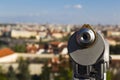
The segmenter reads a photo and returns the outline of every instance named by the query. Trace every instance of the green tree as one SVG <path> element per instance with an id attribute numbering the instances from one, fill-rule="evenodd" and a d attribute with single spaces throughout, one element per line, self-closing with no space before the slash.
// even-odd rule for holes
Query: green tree
<path id="1" fill-rule="evenodd" d="M 5 77 L 7 76 L 3 74 L 0 74 L 0 80 L 9 80 Z"/>
<path id="2" fill-rule="evenodd" d="M 69 33 L 67 36 L 64 36 L 59 40 L 63 42 L 68 41 L 71 35 Z"/>
<path id="3" fill-rule="evenodd" d="M 107 80 L 112 80 L 112 75 L 110 71 L 107 71 Z"/>
<path id="4" fill-rule="evenodd" d="M 42 69 L 41 80 L 50 80 L 49 77 L 50 79 L 51 68 L 51 66 L 50 68 L 46 62 Z"/>
<path id="5" fill-rule="evenodd" d="M 36 39 L 36 37 L 35 36 L 31 36 L 30 39 Z"/>
<path id="6" fill-rule="evenodd" d="M 19 70 L 19 80 L 31 80 L 31 76 L 29 70 L 29 61 L 27 60 L 23 60 L 22 57 L 19 61 L 18 72 Z"/>
<path id="7" fill-rule="evenodd" d="M 59 68 L 59 72 L 58 72 L 59 74 L 56 78 L 55 76 L 55 80 L 72 80 L 72 72 L 69 68 L 65 68 L 61 67 Z"/>
<path id="8" fill-rule="evenodd" d="M 113 54 L 120 54 L 120 45 L 115 45 L 117 46 L 110 46 L 110 53 Z"/>
<path id="9" fill-rule="evenodd" d="M 71 66 L 68 64 L 70 64 L 68 59 L 67 61 L 66 58 L 62 56 L 60 56 L 59 59 L 60 63 L 54 63 L 50 62 L 52 63 L 49 62 L 51 65 L 52 66 L 48 66 L 48 62 L 43 66 L 43 68 L 41 76 L 42 79 L 40 80 L 50 80 L 51 77 L 49 76 L 52 76 L 53 80 L 72 80 L 72 73 Z M 54 68 L 58 69 L 59 70 L 55 70 L 54 72 Z"/>
<path id="10" fill-rule="evenodd" d="M 0 68 L 0 80 L 7 80 L 7 78 L 5 74 L 3 73 L 4 71 L 3 72 L 1 65 Z"/>
<path id="11" fill-rule="evenodd" d="M 55 76 L 55 80 L 72 80 L 72 72 L 71 65 L 69 61 L 70 60 L 68 60 L 63 56 L 60 55 L 59 58 L 60 61 L 58 74 L 59 74 L 56 78 Z"/>
<path id="12" fill-rule="evenodd" d="M 10 66 L 8 70 L 9 70 L 7 74 L 8 80 L 18 80 L 16 76 L 15 72 L 12 66 Z"/>
<path id="13" fill-rule="evenodd" d="M 26 52 L 26 45 L 24 44 L 16 44 L 13 48 L 14 51 L 17 52 Z"/>

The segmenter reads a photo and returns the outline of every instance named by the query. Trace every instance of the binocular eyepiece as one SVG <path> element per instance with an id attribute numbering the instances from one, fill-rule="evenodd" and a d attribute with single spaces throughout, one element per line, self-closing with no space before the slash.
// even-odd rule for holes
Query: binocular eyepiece
<path id="1" fill-rule="evenodd" d="M 76 34 L 76 40 L 79 45 L 83 47 L 88 47 L 94 44 L 96 37 L 96 36 L 95 32 L 91 29 L 89 28 L 91 27 L 86 28 L 84 27 L 80 29 Z"/>

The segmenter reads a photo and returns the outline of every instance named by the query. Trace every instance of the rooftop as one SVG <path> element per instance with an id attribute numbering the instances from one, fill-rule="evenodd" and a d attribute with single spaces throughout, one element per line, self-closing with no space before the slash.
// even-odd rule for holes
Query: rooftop
<path id="1" fill-rule="evenodd" d="M 14 51 L 9 48 L 2 48 L 4 49 L 0 49 L 0 57 L 8 56 L 9 55 L 14 53 Z"/>

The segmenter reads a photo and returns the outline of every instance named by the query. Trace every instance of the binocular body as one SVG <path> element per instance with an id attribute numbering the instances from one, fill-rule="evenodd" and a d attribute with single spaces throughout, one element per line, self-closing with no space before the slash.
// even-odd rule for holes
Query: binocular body
<path id="1" fill-rule="evenodd" d="M 109 67 L 109 45 L 106 40 L 105 40 L 101 34 L 101 33 L 94 31 L 88 24 L 84 24 L 82 28 L 74 33 L 70 38 L 68 42 L 68 52 L 73 65 L 73 80 L 106 80 L 106 72 Z"/>

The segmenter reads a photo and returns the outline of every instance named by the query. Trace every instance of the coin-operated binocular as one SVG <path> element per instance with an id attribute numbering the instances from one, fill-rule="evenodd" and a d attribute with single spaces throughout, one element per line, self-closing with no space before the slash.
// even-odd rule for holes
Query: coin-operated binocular
<path id="1" fill-rule="evenodd" d="M 70 38 L 68 42 L 68 52 L 73 64 L 73 80 L 106 80 L 106 72 L 109 66 L 109 45 L 105 40 L 100 33 L 93 30 L 90 25 L 86 24 L 84 25 L 83 25 L 81 29 L 75 32 Z"/>

